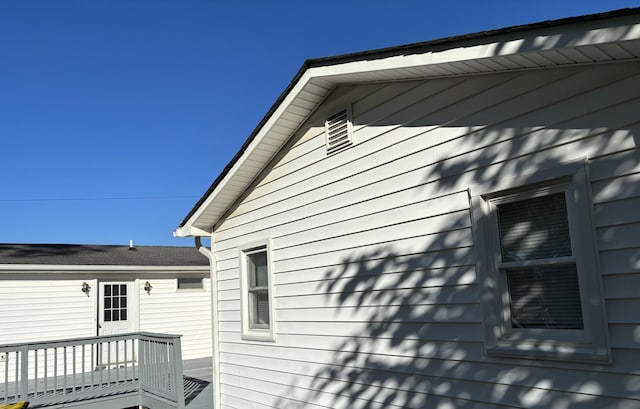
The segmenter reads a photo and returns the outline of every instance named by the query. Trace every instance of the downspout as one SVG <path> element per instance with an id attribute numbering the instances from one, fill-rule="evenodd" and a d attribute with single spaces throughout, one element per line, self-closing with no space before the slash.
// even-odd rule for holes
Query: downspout
<path id="1" fill-rule="evenodd" d="M 199 252 L 209 259 L 210 268 L 211 298 L 212 328 L 212 352 L 213 384 L 213 409 L 220 409 L 220 398 L 221 394 L 220 390 L 219 341 L 218 297 L 218 293 L 217 266 L 215 254 L 213 251 L 214 241 L 212 232 L 211 241 L 212 249 L 202 246 L 201 237 L 195 236 L 195 245 Z"/>

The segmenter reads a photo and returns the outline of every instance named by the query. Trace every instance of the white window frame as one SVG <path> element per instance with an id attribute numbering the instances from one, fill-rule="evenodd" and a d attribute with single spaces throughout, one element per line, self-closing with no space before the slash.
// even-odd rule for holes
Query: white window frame
<path id="1" fill-rule="evenodd" d="M 185 276 L 181 277 L 176 277 L 176 292 L 201 292 L 205 290 L 205 286 L 204 277 L 198 276 Z M 199 280 L 200 285 L 197 287 L 180 287 L 180 281 L 186 279 Z"/>
<path id="2" fill-rule="evenodd" d="M 276 336 L 275 325 L 276 321 L 275 316 L 273 282 L 273 268 L 271 252 L 272 245 L 269 239 L 250 243 L 239 247 L 240 273 L 241 301 L 241 317 L 242 339 L 257 341 L 276 341 Z M 253 322 L 250 291 L 252 291 L 249 281 L 248 256 L 262 251 L 266 252 L 268 273 L 267 278 L 268 282 L 267 286 L 269 305 L 269 325 L 264 327 L 260 326 L 252 326 L 251 323 Z"/>
<path id="3" fill-rule="evenodd" d="M 610 356 L 601 285 L 601 275 L 592 214 L 587 161 L 580 161 L 503 180 L 490 188 L 476 186 L 470 189 L 473 220 L 474 245 L 478 256 L 478 276 L 481 292 L 481 302 L 484 318 L 486 351 L 488 355 L 563 360 L 609 362 Z M 572 255 L 556 261 L 575 263 L 577 270 L 584 329 L 536 329 L 511 328 L 509 298 L 504 269 L 511 265 L 502 262 L 497 219 L 497 204 L 552 194 L 563 191 L 565 195 L 572 250 Z"/>

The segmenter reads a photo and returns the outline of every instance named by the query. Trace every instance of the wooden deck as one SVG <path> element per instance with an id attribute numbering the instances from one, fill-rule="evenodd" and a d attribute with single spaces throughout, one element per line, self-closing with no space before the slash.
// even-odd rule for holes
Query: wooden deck
<path id="1" fill-rule="evenodd" d="M 187 409 L 209 409 L 213 408 L 213 381 L 212 358 L 208 357 L 206 358 L 187 360 L 183 361 L 184 382 L 185 402 Z"/>
<path id="2" fill-rule="evenodd" d="M 151 408 L 168 409 L 185 407 L 185 385 L 188 389 L 188 395 L 193 401 L 210 382 L 190 376 L 184 377 L 180 349 L 180 337 L 167 334 L 133 333 L 113 336 L 85 338 L 0 346 L 0 352 L 3 363 L 0 367 L 0 403 L 5 404 L 26 400 L 30 402 L 30 408 L 43 408 L 74 407 L 86 409 L 119 408 L 141 405 Z M 192 362 L 191 367 L 203 366 Z"/>
<path id="3" fill-rule="evenodd" d="M 183 361 L 184 374 L 183 378 L 183 382 L 185 398 L 185 404 L 187 409 L 209 409 L 213 407 L 213 377 L 211 357 Z M 113 401 L 121 395 L 136 392 L 135 388 L 121 388 L 114 388 L 111 392 L 103 391 L 101 396 L 94 396 L 98 401 L 100 406 Z M 78 400 L 75 402 L 71 401 L 64 404 L 80 408 L 84 408 L 83 404 L 88 404 L 92 402 Z M 33 405 L 29 408 L 46 407 L 52 409 L 56 408 L 60 405 Z M 64 391 L 60 390 L 55 391 L 50 390 L 46 395 L 62 395 Z M 65 392 L 71 397 L 71 389 Z"/>

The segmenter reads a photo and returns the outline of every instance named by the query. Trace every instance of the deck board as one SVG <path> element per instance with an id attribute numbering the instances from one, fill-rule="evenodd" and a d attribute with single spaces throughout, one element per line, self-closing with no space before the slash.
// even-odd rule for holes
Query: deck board
<path id="1" fill-rule="evenodd" d="M 185 401 L 187 409 L 209 409 L 213 408 L 213 380 L 212 357 L 188 360 L 183 360 L 183 372 L 185 379 Z M 192 380 L 190 385 L 189 379 Z M 196 385 L 194 379 L 198 384 Z"/>

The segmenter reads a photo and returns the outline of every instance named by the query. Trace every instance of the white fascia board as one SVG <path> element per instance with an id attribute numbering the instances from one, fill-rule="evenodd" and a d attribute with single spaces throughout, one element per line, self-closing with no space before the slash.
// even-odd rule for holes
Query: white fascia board
<path id="1" fill-rule="evenodd" d="M 203 234 L 197 234 L 198 230 L 203 232 L 202 226 L 196 227 L 198 220 L 212 203 L 222 192 L 226 191 L 227 185 L 235 176 L 239 169 L 243 168 L 246 161 L 251 157 L 253 153 L 262 141 L 286 110 L 287 108 L 296 98 L 309 82 L 312 77 L 307 70 L 271 116 L 247 148 L 242 156 L 233 166 L 223 179 L 192 216 L 181 228 L 176 229 L 173 234 L 177 237 L 204 236 Z M 256 177 L 267 164 L 268 160 L 263 160 L 261 169 L 255 168 L 254 172 Z M 284 144 L 290 135 L 281 137 L 280 145 Z M 312 111 L 311 109 L 300 123 L 303 123 Z M 210 235 L 210 232 L 205 235 Z"/>
<path id="2" fill-rule="evenodd" d="M 103 272 L 129 274 L 133 272 L 159 272 L 164 273 L 198 271 L 209 271 L 210 267 L 206 266 L 138 266 L 116 265 L 67 265 L 23 264 L 0 264 L 0 274 L 30 271 L 43 273 L 48 272 L 71 272 L 75 273 L 92 272 Z"/>
<path id="3" fill-rule="evenodd" d="M 392 56 L 385 58 L 373 60 L 362 60 L 321 67 L 312 68 L 307 71 L 312 78 L 323 77 L 340 83 L 339 76 L 381 71 L 389 71 L 409 68 L 413 68 L 483 59 L 577 47 L 608 44 L 640 39 L 640 23 L 610 28 L 583 29 L 577 28 L 557 34 L 557 28 L 548 34 L 528 33 L 513 40 L 513 33 L 503 35 L 504 41 L 497 37 L 492 37 L 491 42 L 473 45 L 455 47 L 438 51 L 427 51 L 423 53 Z M 407 79 L 406 75 L 400 75 L 397 79 Z"/>
<path id="4" fill-rule="evenodd" d="M 186 225 L 176 229 L 173 233 L 174 237 L 207 237 L 211 235 L 211 232 L 196 227 L 192 225 Z"/>
<path id="5" fill-rule="evenodd" d="M 561 33 L 557 33 L 557 28 L 548 34 L 537 33 L 519 38 L 510 40 L 506 39 L 510 35 L 505 35 L 505 41 L 495 40 L 490 43 L 471 46 L 453 48 L 433 53 L 433 63 L 438 64 L 459 62 L 469 60 L 481 59 L 555 50 L 585 46 L 602 45 L 640 39 L 640 24 L 631 24 L 629 25 L 605 28 L 597 28 L 587 29 L 578 27 L 571 30 L 566 30 Z"/>
<path id="6" fill-rule="evenodd" d="M 426 52 L 421 54 L 395 56 L 374 60 L 365 60 L 349 62 L 333 65 L 310 68 L 305 74 L 309 76 L 308 81 L 314 78 L 321 78 L 329 80 L 337 84 L 341 84 L 340 77 L 355 74 L 363 74 L 371 72 L 384 71 L 388 71 L 401 68 L 408 68 L 425 66 L 433 63 L 433 52 Z"/>

